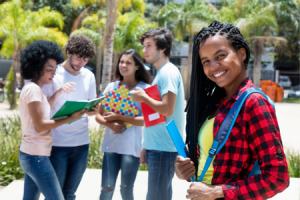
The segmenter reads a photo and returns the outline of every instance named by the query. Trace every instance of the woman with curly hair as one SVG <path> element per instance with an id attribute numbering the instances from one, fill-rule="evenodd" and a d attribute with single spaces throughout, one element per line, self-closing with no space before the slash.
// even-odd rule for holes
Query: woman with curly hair
<path id="1" fill-rule="evenodd" d="M 63 195 L 57 177 L 49 159 L 52 145 L 52 136 L 51 129 L 55 128 L 63 124 L 71 122 L 80 118 L 85 112 L 85 110 L 78 111 L 66 119 L 56 120 L 50 120 L 50 108 L 56 103 L 53 100 L 50 105 L 41 88 L 46 84 L 51 83 L 55 73 L 57 63 L 61 63 L 64 59 L 62 52 L 57 44 L 47 41 L 36 41 L 24 49 L 21 55 L 21 74 L 24 79 L 29 79 L 21 91 L 19 103 L 20 114 L 23 138 L 20 146 L 19 157 L 20 164 L 25 173 L 23 200 L 39 200 L 40 190 L 47 200 L 64 200 Z M 67 93 L 72 92 L 72 83 L 67 83 L 53 96 L 55 100 L 63 93 Z"/>
<path id="2" fill-rule="evenodd" d="M 187 124 L 186 128 L 188 145 L 190 153 L 190 158 L 177 157 L 175 165 L 177 175 L 180 179 L 187 180 L 193 176 L 201 177 L 202 182 L 193 182 L 187 192 L 187 199 L 197 200 L 222 198 L 227 199 L 267 199 L 286 189 L 289 184 L 289 178 L 288 169 L 275 112 L 270 102 L 261 93 L 251 93 L 242 106 L 227 140 L 224 145 L 217 154 L 213 153 L 212 144 L 222 123 L 235 103 L 247 89 L 256 87 L 245 73 L 250 57 L 250 49 L 237 27 L 229 23 L 214 22 L 208 26 L 202 29 L 197 35 L 193 45 L 192 75 L 191 80 L 190 97 L 187 107 Z M 251 177 L 250 173 L 257 159 L 261 173 Z M 214 159 L 204 176 L 200 173 L 206 170 L 205 164 L 208 156 Z"/>

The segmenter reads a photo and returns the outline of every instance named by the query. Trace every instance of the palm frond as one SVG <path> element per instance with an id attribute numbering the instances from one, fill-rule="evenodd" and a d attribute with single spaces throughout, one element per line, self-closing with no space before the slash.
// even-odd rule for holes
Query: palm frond
<path id="1" fill-rule="evenodd" d="M 41 9 L 40 8 L 38 12 L 35 12 L 36 22 L 37 24 L 41 26 L 54 27 L 59 27 L 61 31 L 62 30 L 64 25 L 63 16 L 62 14 L 56 11 L 50 10 L 50 7 L 45 7 Z"/>
<path id="2" fill-rule="evenodd" d="M 0 53 L 3 58 L 7 58 L 7 59 L 13 55 L 14 51 L 14 36 L 12 35 L 8 36 L 10 37 L 5 38 L 4 43 L 3 41 L 2 47 L 0 51 Z"/>
<path id="3" fill-rule="evenodd" d="M 74 35 L 84 35 L 91 39 L 92 39 L 93 43 L 94 41 L 95 46 L 98 46 L 100 43 L 101 39 L 101 35 L 100 35 L 96 32 L 88 29 L 86 28 L 82 28 L 78 29 L 73 32 L 72 32 L 71 36 Z"/>
<path id="4" fill-rule="evenodd" d="M 107 0 L 71 0 L 71 5 L 72 3 L 73 8 L 81 7 L 85 7 L 90 6 L 96 4 L 104 3 L 105 5 L 106 1 Z"/>

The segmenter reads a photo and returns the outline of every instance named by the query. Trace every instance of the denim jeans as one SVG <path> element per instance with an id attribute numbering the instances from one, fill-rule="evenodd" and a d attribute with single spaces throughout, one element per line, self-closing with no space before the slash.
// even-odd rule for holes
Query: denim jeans
<path id="1" fill-rule="evenodd" d="M 89 144 L 80 146 L 72 147 L 59 147 L 53 146 L 51 153 L 50 160 L 55 171 L 57 175 L 60 186 L 61 186 L 64 197 L 67 200 L 75 200 L 75 193 L 77 189 L 85 171 L 87 164 L 89 148 Z"/>
<path id="2" fill-rule="evenodd" d="M 19 151 L 19 158 L 20 164 L 25 173 L 24 187 L 24 191 L 23 200 L 38 200 L 40 195 L 40 190 L 45 197 L 49 200 L 64 200 L 64 199 L 57 177 L 53 168 L 50 162 L 49 157 L 45 156 L 30 155 Z"/>
<path id="3" fill-rule="evenodd" d="M 117 177 L 120 169 L 121 169 L 121 188 L 120 190 L 123 200 L 133 200 L 133 188 L 136 177 L 140 163 L 139 158 L 131 155 L 127 155 L 112 153 L 105 152 L 104 155 L 102 169 L 102 178 L 100 200 L 111 200 L 113 195 L 114 190 Z M 103 188 L 110 188 L 110 190 Z"/>
<path id="4" fill-rule="evenodd" d="M 147 150 L 146 153 L 146 159 L 148 167 L 148 190 L 146 199 L 149 200 L 171 200 L 172 198 L 172 179 L 174 175 L 175 169 L 174 163 L 176 158 L 178 154 L 177 152 L 168 152 L 151 150 Z"/>

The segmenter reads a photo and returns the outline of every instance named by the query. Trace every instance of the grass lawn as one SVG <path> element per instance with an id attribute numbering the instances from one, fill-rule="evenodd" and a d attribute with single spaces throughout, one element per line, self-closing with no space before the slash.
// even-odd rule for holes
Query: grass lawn
<path id="1" fill-rule="evenodd" d="M 287 99 L 283 99 L 283 102 L 287 102 L 296 103 L 300 103 L 300 98 L 289 98 Z"/>

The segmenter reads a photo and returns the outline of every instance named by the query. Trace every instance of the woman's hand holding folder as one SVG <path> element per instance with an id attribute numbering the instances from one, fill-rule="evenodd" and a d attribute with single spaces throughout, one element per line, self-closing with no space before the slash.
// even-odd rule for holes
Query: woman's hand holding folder
<path id="1" fill-rule="evenodd" d="M 87 112 L 86 109 L 81 109 L 83 110 L 80 110 L 74 113 L 69 117 L 71 123 L 72 122 L 78 120 L 80 118 Z"/>
<path id="2" fill-rule="evenodd" d="M 125 130 L 126 132 L 126 126 L 124 122 L 120 121 L 110 121 L 112 122 L 107 122 L 107 127 L 114 131 L 117 134 L 122 134 Z"/>
<path id="3" fill-rule="evenodd" d="M 195 174 L 195 167 L 193 162 L 192 162 L 190 158 L 183 158 L 183 157 L 179 155 L 176 157 L 175 164 L 175 171 L 178 178 L 184 180 L 188 180 L 194 176 Z"/>
<path id="4" fill-rule="evenodd" d="M 97 114 L 98 113 L 99 105 L 98 105 L 94 107 L 93 106 L 92 111 L 88 111 L 85 113 L 89 116 L 92 116 Z"/>

